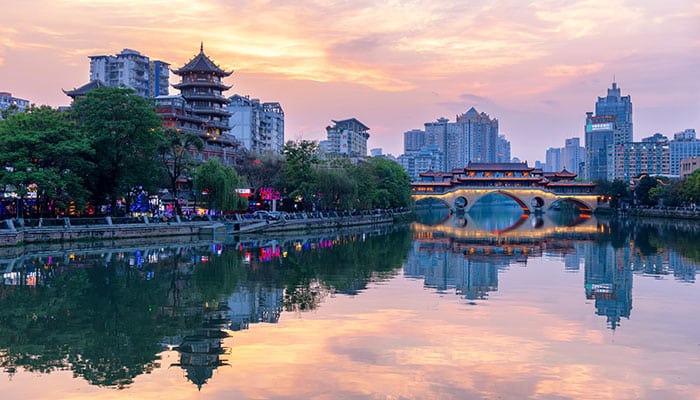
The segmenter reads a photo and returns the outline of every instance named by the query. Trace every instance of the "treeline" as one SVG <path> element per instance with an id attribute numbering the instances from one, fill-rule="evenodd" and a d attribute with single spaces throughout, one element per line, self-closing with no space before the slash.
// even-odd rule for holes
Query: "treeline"
<path id="1" fill-rule="evenodd" d="M 348 210 L 381 207 L 406 207 L 411 204 L 409 178 L 397 163 L 383 159 L 371 159 L 357 166 L 341 159 L 323 163 L 316 155 L 317 145 L 313 142 L 287 143 L 282 156 L 249 154 L 243 149 L 237 150 L 235 166 L 225 166 L 216 157 L 203 162 L 195 156 L 206 145 L 198 135 L 164 127 L 151 102 L 139 96 L 132 89 L 103 87 L 75 100 L 69 111 L 60 111 L 47 106 L 33 106 L 26 112 L 6 113 L 0 124 L 0 189 L 4 194 L 0 210 L 0 218 L 98 214 L 104 213 L 113 215 L 134 210 L 134 203 L 147 203 L 150 195 L 167 192 L 172 200 L 175 214 L 183 213 L 178 199 L 193 197 L 194 204 L 218 212 L 242 211 L 248 208 L 248 199 L 240 196 L 236 189 L 267 187 L 280 194 L 286 206 L 331 208 Z"/>
<path id="2" fill-rule="evenodd" d="M 657 206 L 676 207 L 696 205 L 700 199 L 700 170 L 696 170 L 685 179 L 681 180 L 658 176 L 644 176 L 632 185 L 622 180 L 608 181 L 597 181 L 597 190 L 602 194 L 609 196 L 611 207 L 616 208 L 627 206 L 634 206 L 653 207 Z"/>

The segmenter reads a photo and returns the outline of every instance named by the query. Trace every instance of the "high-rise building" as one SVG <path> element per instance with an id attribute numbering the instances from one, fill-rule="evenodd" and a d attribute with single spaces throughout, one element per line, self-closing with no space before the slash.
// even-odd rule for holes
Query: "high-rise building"
<path id="1" fill-rule="evenodd" d="M 490 118 L 488 114 L 477 112 L 473 106 L 467 112 L 456 117 L 456 122 L 452 123 L 446 118 L 441 118 L 434 122 L 425 123 L 425 146 L 437 146 L 443 155 L 443 167 L 448 171 L 466 166 L 470 161 L 477 162 L 497 162 L 499 150 L 498 120 Z"/>
<path id="2" fill-rule="evenodd" d="M 124 49 L 121 53 L 114 55 L 102 55 L 90 56 L 90 81 L 99 81 L 110 87 L 117 87 L 124 86 L 132 89 L 142 97 L 151 98 L 162 95 L 168 95 L 169 87 L 169 64 L 162 61 L 152 61 L 146 56 L 135 50 L 129 49 Z"/>
<path id="3" fill-rule="evenodd" d="M 337 121 L 333 120 L 334 125 L 326 127 L 327 135 L 327 139 L 322 146 L 327 155 L 338 155 L 350 157 L 367 157 L 367 141 L 370 136 L 368 132 L 369 128 L 358 120 L 354 118 L 349 119 Z"/>
<path id="4" fill-rule="evenodd" d="M 674 139 L 669 142 L 670 152 L 670 174 L 673 176 L 680 176 L 680 170 L 681 160 L 683 159 L 700 156 L 700 141 L 696 137 L 696 133 L 694 129 L 688 129 L 674 134 Z"/>
<path id="5" fill-rule="evenodd" d="M 614 81 L 611 88 L 607 89 L 607 96 L 603 97 L 599 97 L 595 105 L 595 116 L 616 116 L 615 121 L 616 127 L 614 135 L 614 144 L 621 144 L 628 143 L 633 141 L 633 135 L 632 104 L 630 95 L 622 96 L 620 90 Z"/>
<path id="6" fill-rule="evenodd" d="M 0 111 L 4 111 L 9 109 L 13 107 L 16 108 L 16 111 L 21 112 L 25 111 L 30 106 L 30 102 L 27 100 L 15 97 L 13 97 L 11 93 L 7 92 L 0 92 Z M 0 114 L 0 120 L 2 117 Z"/>
<path id="7" fill-rule="evenodd" d="M 595 116 L 589 112 L 586 119 L 585 132 L 586 178 L 593 180 L 600 179 L 607 179 L 613 175 L 613 166 L 608 164 L 608 159 L 612 160 L 613 145 L 624 145 L 633 141 L 632 101 L 630 95 L 622 96 L 616 82 L 612 82 L 612 87 L 607 90 L 607 96 L 598 98 L 595 104 Z"/>
<path id="8" fill-rule="evenodd" d="M 412 151 L 417 151 L 424 147 L 426 142 L 426 135 L 425 131 L 418 129 L 414 129 L 404 133 L 404 153 Z"/>
<path id="9" fill-rule="evenodd" d="M 546 162 L 544 172 L 557 172 L 562 170 L 562 148 L 546 148 Z"/>
<path id="10" fill-rule="evenodd" d="M 667 142 L 633 142 L 611 146 L 612 150 L 610 154 L 610 158 L 608 164 L 613 167 L 608 169 L 608 180 L 620 179 L 628 182 L 632 179 L 638 177 L 642 174 L 647 174 L 653 176 L 668 176 L 670 172 L 669 163 L 669 146 Z"/>
<path id="11" fill-rule="evenodd" d="M 437 146 L 426 146 L 416 151 L 410 151 L 398 157 L 397 161 L 409 175 L 412 181 L 418 180 L 419 174 L 428 171 L 444 171 L 442 164 L 442 153 Z"/>
<path id="12" fill-rule="evenodd" d="M 562 167 L 567 170 L 576 173 L 580 176 L 584 176 L 584 171 L 581 170 L 585 162 L 585 148 L 580 145 L 580 138 L 576 137 L 571 138 L 565 139 L 565 145 L 562 151 Z"/>
<path id="13" fill-rule="evenodd" d="M 608 153 L 612 148 L 614 141 L 615 129 L 615 116 L 593 116 L 591 112 L 587 112 L 586 124 L 585 126 L 586 178 L 590 180 L 604 180 L 608 179 Z"/>
<path id="14" fill-rule="evenodd" d="M 505 135 L 499 135 L 498 137 L 496 158 L 495 162 L 502 163 L 506 163 L 511 162 L 511 143 L 507 140 Z"/>
<path id="15" fill-rule="evenodd" d="M 229 98 L 227 109 L 230 114 L 229 121 L 230 130 L 229 134 L 242 144 L 247 150 L 258 153 L 272 152 L 280 153 L 284 144 L 284 111 L 279 103 L 274 102 L 261 103 L 259 99 L 252 99 L 248 96 L 242 96 L 237 94 Z"/>

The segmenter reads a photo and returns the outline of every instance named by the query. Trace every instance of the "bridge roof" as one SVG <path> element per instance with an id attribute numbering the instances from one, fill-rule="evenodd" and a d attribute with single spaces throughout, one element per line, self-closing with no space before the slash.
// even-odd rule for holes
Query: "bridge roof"
<path id="1" fill-rule="evenodd" d="M 485 163 L 469 162 L 466 168 L 465 166 L 465 171 L 532 171 L 536 168 L 532 167 L 528 167 L 527 162 L 517 163 Z"/>
<path id="2" fill-rule="evenodd" d="M 452 183 L 448 181 L 442 182 L 443 181 L 439 181 L 437 182 L 415 182 L 411 183 L 411 186 L 452 186 Z"/>

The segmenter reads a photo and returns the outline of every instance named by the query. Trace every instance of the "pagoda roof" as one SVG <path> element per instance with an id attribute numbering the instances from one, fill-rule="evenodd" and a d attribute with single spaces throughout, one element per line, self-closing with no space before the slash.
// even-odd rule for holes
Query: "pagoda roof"
<path id="1" fill-rule="evenodd" d="M 98 88 L 108 86 L 100 80 L 92 80 L 90 82 L 72 90 L 62 90 L 65 94 L 73 98 L 86 95 L 89 92 Z"/>
<path id="2" fill-rule="evenodd" d="M 188 72 L 199 72 L 212 73 L 221 76 L 230 76 L 234 71 L 226 71 L 222 69 L 211 60 L 203 51 L 203 42 L 200 47 L 200 52 L 185 65 L 177 70 L 173 70 L 174 74 L 181 75 Z"/>
<path id="3" fill-rule="evenodd" d="M 535 168 L 528 167 L 527 162 L 517 163 L 490 163 L 472 162 L 470 161 L 464 169 L 466 171 L 533 171 Z"/>
<path id="4" fill-rule="evenodd" d="M 562 171 L 554 173 L 554 176 L 561 177 L 576 177 L 578 174 L 567 171 L 565 167 Z"/>

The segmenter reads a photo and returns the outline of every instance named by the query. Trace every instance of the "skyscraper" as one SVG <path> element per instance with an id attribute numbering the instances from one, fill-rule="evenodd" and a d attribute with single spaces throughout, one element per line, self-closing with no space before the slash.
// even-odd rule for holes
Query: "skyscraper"
<path id="1" fill-rule="evenodd" d="M 441 118 L 434 122 L 425 123 L 425 146 L 436 146 L 443 155 L 443 166 L 447 172 L 457 168 L 464 168 L 470 161 L 479 162 L 496 162 L 498 158 L 499 148 L 498 120 L 490 118 L 488 114 L 477 112 L 473 106 L 466 113 L 457 115 L 456 122 L 452 123 L 446 118 Z"/>
<path id="2" fill-rule="evenodd" d="M 630 95 L 622 96 L 616 82 L 612 82 L 612 87 L 607 90 L 607 97 L 598 97 L 595 107 L 595 117 L 592 112 L 587 112 L 585 131 L 586 177 L 591 180 L 602 179 L 607 179 L 612 175 L 611 170 L 613 166 L 608 164 L 608 159 L 612 160 L 613 145 L 622 146 L 632 142 L 633 138 L 632 104 Z"/>
<path id="3" fill-rule="evenodd" d="M 248 96 L 242 96 L 237 94 L 229 98 L 227 109 L 231 115 L 229 119 L 230 135 L 236 138 L 247 150 L 257 153 L 264 153 L 269 152 L 280 153 L 284 144 L 284 111 L 279 103 L 261 103 L 259 99 L 252 99 Z"/>
<path id="4" fill-rule="evenodd" d="M 614 134 L 614 144 L 625 144 L 633 141 L 632 101 L 629 95 L 625 96 L 621 96 L 620 90 L 617 85 L 614 81 L 611 88 L 607 89 L 607 97 L 599 97 L 595 105 L 595 116 L 614 116 L 616 128 Z"/>

